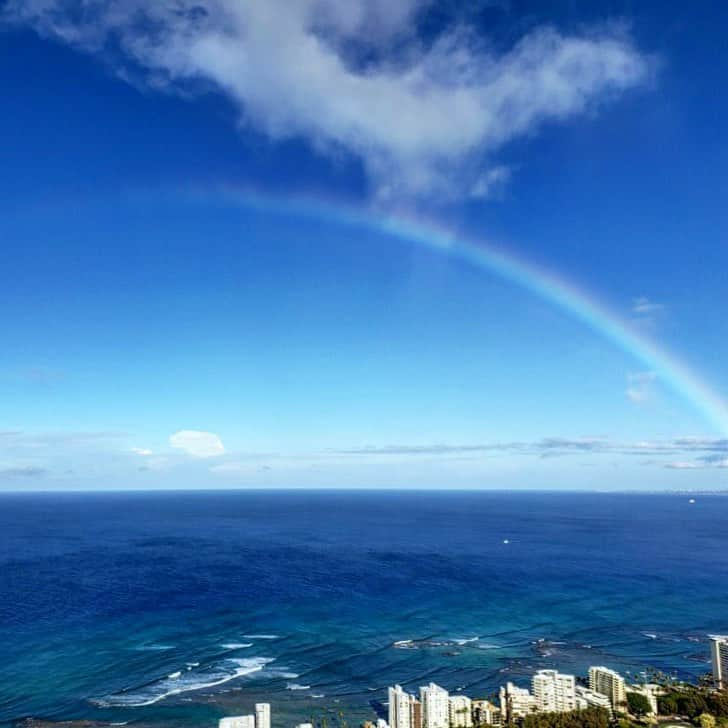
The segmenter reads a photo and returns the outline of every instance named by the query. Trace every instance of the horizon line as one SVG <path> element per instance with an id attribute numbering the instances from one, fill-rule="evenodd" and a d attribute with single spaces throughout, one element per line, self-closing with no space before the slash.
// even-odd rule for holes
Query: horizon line
<path id="1" fill-rule="evenodd" d="M 728 487 L 711 489 L 683 489 L 658 488 L 642 489 L 638 488 L 626 489 L 549 488 L 515 487 L 508 488 L 486 487 L 398 487 L 353 487 L 347 488 L 332 486 L 239 486 L 226 488 L 184 487 L 118 488 L 62 488 L 0 489 L 0 495 L 57 494 L 103 494 L 112 493 L 135 494 L 172 493 L 238 493 L 245 492 L 268 493 L 312 492 L 317 493 L 409 493 L 417 492 L 446 493 L 497 493 L 518 494 L 522 493 L 604 495 L 690 495 L 719 496 L 728 495 Z"/>

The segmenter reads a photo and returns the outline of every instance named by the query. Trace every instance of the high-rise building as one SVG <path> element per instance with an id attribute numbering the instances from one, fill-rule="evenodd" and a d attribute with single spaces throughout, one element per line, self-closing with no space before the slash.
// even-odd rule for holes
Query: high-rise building
<path id="1" fill-rule="evenodd" d="M 422 705 L 420 701 L 416 697 L 412 696 L 412 724 L 413 728 L 422 728 Z"/>
<path id="2" fill-rule="evenodd" d="M 538 710 L 546 712 L 564 712 L 576 709 L 575 679 L 573 675 L 562 674 L 554 670 L 540 670 L 532 677 L 532 686 L 533 696 Z"/>
<path id="3" fill-rule="evenodd" d="M 231 716 L 220 719 L 218 724 L 218 728 L 256 728 L 255 723 L 255 715 L 244 715 L 240 716 Z"/>
<path id="4" fill-rule="evenodd" d="M 582 686 L 578 685 L 575 687 L 576 699 L 576 708 L 581 710 L 594 707 L 603 708 L 612 713 L 612 708 L 611 703 L 608 697 L 603 694 Z"/>
<path id="5" fill-rule="evenodd" d="M 422 704 L 422 728 L 449 728 L 449 696 L 447 691 L 434 683 L 428 685 L 420 688 L 420 700 Z"/>
<path id="6" fill-rule="evenodd" d="M 472 703 L 471 699 L 463 695 L 449 696 L 449 723 L 451 728 L 472 728 L 473 723 L 472 716 Z"/>
<path id="7" fill-rule="evenodd" d="M 605 695 L 609 698 L 611 705 L 614 710 L 620 710 L 626 699 L 624 679 L 615 671 L 602 666 L 594 666 L 589 668 L 589 688 L 594 691 Z"/>
<path id="8" fill-rule="evenodd" d="M 728 636 L 711 636 L 712 673 L 716 685 L 720 690 L 728 686 Z"/>
<path id="9" fill-rule="evenodd" d="M 476 726 L 500 726 L 502 722 L 501 712 L 499 708 L 488 700 L 483 699 L 472 700 L 472 711 L 473 721 Z"/>
<path id="10" fill-rule="evenodd" d="M 422 728 L 421 708 L 420 703 L 415 696 L 403 690 L 400 685 L 396 685 L 388 689 L 388 698 L 389 704 L 388 719 L 390 728 Z"/>
<path id="11" fill-rule="evenodd" d="M 255 706 L 255 728 L 271 728 L 270 704 L 266 703 L 257 703 Z"/>
<path id="12" fill-rule="evenodd" d="M 537 710 L 536 702 L 534 698 L 527 689 L 517 687 L 513 683 L 508 682 L 505 687 L 501 686 L 499 695 L 501 718 L 504 722 L 510 722 L 516 718 L 523 717 Z"/>

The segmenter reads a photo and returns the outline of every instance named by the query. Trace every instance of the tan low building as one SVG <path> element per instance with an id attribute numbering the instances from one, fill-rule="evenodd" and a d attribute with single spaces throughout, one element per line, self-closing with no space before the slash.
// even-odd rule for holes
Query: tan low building
<path id="1" fill-rule="evenodd" d="M 503 721 L 501 711 L 499 707 L 485 698 L 480 700 L 472 700 L 472 718 L 475 726 L 501 726 Z"/>

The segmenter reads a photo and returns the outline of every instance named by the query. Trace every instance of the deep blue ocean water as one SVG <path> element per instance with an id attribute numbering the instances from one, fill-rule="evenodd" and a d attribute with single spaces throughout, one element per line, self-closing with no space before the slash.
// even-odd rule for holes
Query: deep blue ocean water
<path id="1" fill-rule="evenodd" d="M 590 664 L 604 664 L 626 672 L 654 668 L 691 678 L 709 671 L 708 633 L 728 631 L 728 497 L 659 495 L 469 492 L 179 492 L 175 493 L 11 494 L 0 495 L 0 724 L 28 715 L 53 719 L 86 718 L 139 724 L 213 726 L 220 715 L 249 711 L 256 699 L 272 701 L 274 725 L 283 726 L 326 710 L 344 711 L 351 721 L 372 716 L 388 684 L 397 681 L 412 689 L 429 680 L 473 696 L 489 694 L 509 678 L 526 686 L 531 672 L 547 665 L 582 674 Z"/>

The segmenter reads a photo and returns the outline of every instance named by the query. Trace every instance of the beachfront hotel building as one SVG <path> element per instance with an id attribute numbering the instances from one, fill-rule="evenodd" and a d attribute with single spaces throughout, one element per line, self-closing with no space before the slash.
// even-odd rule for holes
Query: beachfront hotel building
<path id="1" fill-rule="evenodd" d="M 500 708 L 489 701 L 485 699 L 477 699 L 471 701 L 472 707 L 472 715 L 475 725 L 480 726 L 484 725 L 495 726 L 500 726 L 502 722 L 502 718 Z"/>
<path id="2" fill-rule="evenodd" d="M 390 728 L 422 728 L 422 718 L 421 705 L 415 696 L 403 690 L 400 685 L 396 685 L 388 689 L 388 719 Z"/>
<path id="3" fill-rule="evenodd" d="M 625 683 L 623 678 L 615 671 L 602 666 L 594 666 L 589 668 L 589 689 L 607 696 L 614 710 L 619 710 L 626 700 Z"/>
<path id="4" fill-rule="evenodd" d="M 420 688 L 420 701 L 422 705 L 422 728 L 449 728 L 449 695 L 447 691 L 434 683 L 428 685 Z"/>
<path id="5" fill-rule="evenodd" d="M 728 687 L 728 636 L 711 636 L 711 655 L 713 679 L 717 687 L 721 689 Z"/>
<path id="6" fill-rule="evenodd" d="M 270 703 L 257 703 L 255 706 L 255 728 L 271 728 L 271 718 Z"/>
<path id="7" fill-rule="evenodd" d="M 251 715 L 231 716 L 220 719 L 218 723 L 218 728 L 256 728 L 255 723 L 255 715 Z"/>
<path id="8" fill-rule="evenodd" d="M 582 710 L 589 708 L 601 708 L 606 709 L 611 715 L 612 711 L 612 706 L 609 698 L 605 695 L 580 685 L 575 686 L 576 709 Z"/>
<path id="9" fill-rule="evenodd" d="M 504 722 L 508 723 L 517 718 L 523 717 L 537 710 L 535 699 L 527 689 L 518 687 L 509 681 L 506 686 L 502 686 L 499 693 L 501 717 Z"/>
<path id="10" fill-rule="evenodd" d="M 532 679 L 532 691 L 537 710 L 544 712 L 564 712 L 576 709 L 575 679 L 573 675 L 563 674 L 551 669 L 546 669 L 536 672 Z"/>
<path id="11" fill-rule="evenodd" d="M 472 702 L 470 698 L 463 695 L 449 696 L 449 723 L 451 728 L 472 728 L 473 724 L 472 713 Z"/>

